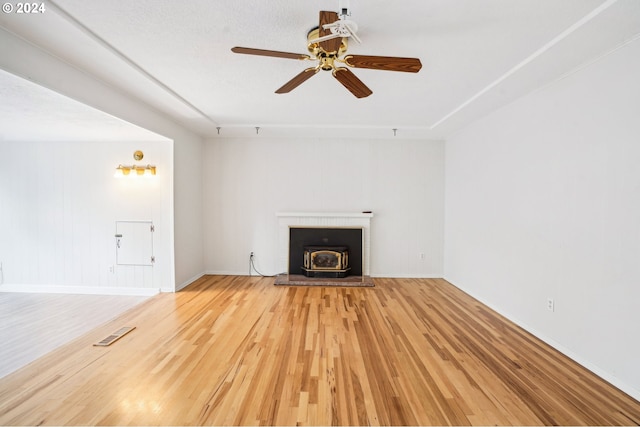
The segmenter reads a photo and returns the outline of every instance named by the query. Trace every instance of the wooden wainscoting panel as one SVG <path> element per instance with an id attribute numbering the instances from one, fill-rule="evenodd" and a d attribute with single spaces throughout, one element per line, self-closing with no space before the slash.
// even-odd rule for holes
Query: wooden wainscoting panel
<path id="1" fill-rule="evenodd" d="M 579 425 L 636 424 L 640 422 L 639 403 L 441 279 L 375 279 L 375 287 L 299 287 L 273 286 L 274 278 L 227 276 L 205 276 L 176 294 L 159 294 L 115 319 L 0 380 L 0 424 L 5 425 L 493 425 Z M 108 348 L 91 345 L 124 324 L 136 325 L 136 330 Z"/>

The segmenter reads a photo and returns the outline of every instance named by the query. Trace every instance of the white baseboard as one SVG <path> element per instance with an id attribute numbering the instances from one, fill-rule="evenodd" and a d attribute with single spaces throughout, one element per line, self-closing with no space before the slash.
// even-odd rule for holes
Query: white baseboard
<path id="1" fill-rule="evenodd" d="M 374 273 L 369 277 L 376 278 L 389 278 L 391 279 L 396 278 L 419 279 L 438 279 L 442 278 L 442 274 L 432 275 L 409 274 L 380 274 Z"/>
<path id="2" fill-rule="evenodd" d="M 206 270 L 204 274 L 206 275 L 223 276 L 247 276 L 249 275 L 247 271 L 242 272 L 232 271 L 226 271 L 210 270 Z"/>
<path id="3" fill-rule="evenodd" d="M 157 295 L 161 290 L 157 288 L 141 288 L 119 287 L 107 287 L 75 286 L 47 285 L 40 284 L 36 285 L 22 284 L 4 284 L 0 286 L 0 292 L 42 293 L 57 294 L 75 294 L 98 295 L 111 295 L 134 296 L 152 296 Z"/>
<path id="4" fill-rule="evenodd" d="M 463 287 L 456 285 L 451 281 L 445 278 L 450 283 L 473 298 L 495 311 L 534 336 L 552 347 L 572 360 L 635 399 L 640 401 L 640 390 L 639 390 L 617 377 L 586 360 L 583 357 L 568 349 L 558 342 L 526 324 L 493 306 L 475 295 Z"/>
<path id="5" fill-rule="evenodd" d="M 177 292 L 191 284 L 202 277 L 209 273 L 203 272 L 196 275 L 176 286 L 175 292 L 176 291 Z"/>
<path id="6" fill-rule="evenodd" d="M 248 272 L 248 271 L 241 272 L 233 271 L 219 271 L 209 270 L 204 274 L 209 275 L 214 275 L 235 276 L 250 276 Z M 255 277 L 259 277 L 260 275 L 254 271 L 253 271 L 251 275 Z M 281 273 L 269 274 L 267 272 L 267 276 L 275 276 Z"/>
<path id="7" fill-rule="evenodd" d="M 369 277 L 376 278 L 403 278 L 426 279 L 435 279 L 442 278 L 442 274 L 430 275 L 396 274 L 373 274 Z M 240 276 L 249 276 L 248 272 L 226 271 L 208 270 L 203 274 L 210 275 L 217 275 Z M 259 276 L 259 274 L 254 271 L 251 276 Z M 274 276 L 286 272 L 281 272 L 273 274 Z"/>

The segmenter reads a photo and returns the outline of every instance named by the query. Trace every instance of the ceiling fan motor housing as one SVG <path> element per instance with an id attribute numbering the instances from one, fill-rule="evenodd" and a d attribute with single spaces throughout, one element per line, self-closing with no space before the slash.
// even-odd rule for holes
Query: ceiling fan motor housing
<path id="1" fill-rule="evenodd" d="M 342 55 L 347 51 L 348 46 L 347 37 L 342 37 L 340 45 L 336 52 L 325 52 L 321 46 L 319 42 L 312 42 L 320 37 L 318 32 L 320 32 L 319 27 L 315 27 L 307 33 L 307 39 L 308 43 L 307 45 L 308 51 L 315 57 L 319 58 L 322 52 L 326 54 L 333 54 L 334 58 L 336 58 Z"/>

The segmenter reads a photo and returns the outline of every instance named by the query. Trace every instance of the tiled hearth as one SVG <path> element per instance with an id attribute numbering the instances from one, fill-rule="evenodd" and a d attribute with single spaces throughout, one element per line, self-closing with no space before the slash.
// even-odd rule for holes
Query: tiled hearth
<path id="1" fill-rule="evenodd" d="M 303 275 L 281 274 L 276 277 L 274 284 L 276 285 L 297 286 L 356 286 L 373 287 L 374 283 L 372 278 L 368 276 L 349 276 L 345 278 L 335 279 L 310 278 Z"/>

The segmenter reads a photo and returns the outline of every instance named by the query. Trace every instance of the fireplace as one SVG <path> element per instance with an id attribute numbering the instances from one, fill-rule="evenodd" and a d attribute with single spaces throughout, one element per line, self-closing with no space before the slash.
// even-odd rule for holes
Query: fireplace
<path id="1" fill-rule="evenodd" d="M 370 275 L 370 222 L 374 214 L 369 212 L 277 212 L 278 224 L 278 269 L 288 275 L 296 275 L 303 277 L 301 269 L 303 265 L 304 246 L 347 246 L 349 250 L 348 258 L 350 268 L 348 280 L 359 276 L 363 278 Z M 320 240 L 316 239 L 312 241 L 298 242 L 296 235 L 299 229 L 326 230 L 337 229 L 337 230 L 356 229 L 355 236 L 356 241 L 353 245 L 346 241 L 335 240 L 335 236 L 331 235 L 320 236 Z"/>
<path id="2" fill-rule="evenodd" d="M 340 278 L 346 277 L 349 273 L 350 268 L 349 263 L 349 249 L 345 246 L 305 246 L 304 250 L 302 272 L 307 277 Z"/>
<path id="3" fill-rule="evenodd" d="M 288 273 L 293 274 L 302 274 L 308 277 L 341 278 L 350 275 L 362 276 L 363 228 L 335 228 L 313 227 L 290 227 L 289 264 Z"/>

